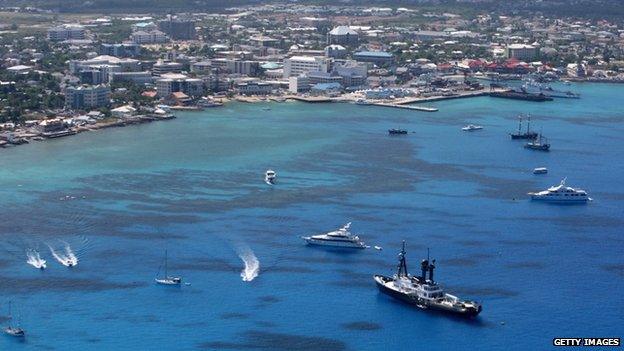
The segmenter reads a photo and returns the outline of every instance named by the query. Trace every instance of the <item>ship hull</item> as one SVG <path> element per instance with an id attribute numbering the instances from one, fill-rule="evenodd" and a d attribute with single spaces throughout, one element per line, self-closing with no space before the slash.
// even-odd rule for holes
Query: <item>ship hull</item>
<path id="1" fill-rule="evenodd" d="M 358 249 L 362 249 L 366 248 L 365 246 L 361 245 L 354 244 L 349 242 L 333 241 L 327 240 L 322 240 L 311 238 L 304 238 L 306 237 L 302 238 L 305 240 L 308 245 L 320 246 L 331 247 L 343 248 Z"/>
<path id="2" fill-rule="evenodd" d="M 392 278 L 375 274 L 374 279 L 380 292 L 397 299 L 403 302 L 417 307 L 423 309 L 446 313 L 469 318 L 474 318 L 481 312 L 482 308 L 480 305 L 478 308 L 459 308 L 442 304 L 436 303 L 403 293 L 389 287 L 384 283 L 392 280 Z"/>

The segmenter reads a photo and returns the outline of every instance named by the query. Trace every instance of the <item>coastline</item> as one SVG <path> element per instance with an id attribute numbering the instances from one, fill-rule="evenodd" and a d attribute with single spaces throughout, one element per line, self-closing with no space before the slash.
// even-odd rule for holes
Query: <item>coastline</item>
<path id="1" fill-rule="evenodd" d="M 15 135 L 9 140 L 0 140 L 0 148 L 9 148 L 29 143 L 33 141 L 42 141 L 75 135 L 79 133 L 115 127 L 123 127 L 133 125 L 148 123 L 156 121 L 162 121 L 176 118 L 173 114 L 161 115 L 150 114 L 152 115 L 141 115 L 124 118 L 103 120 L 89 125 L 84 125 L 72 127 L 55 132 L 39 132 L 32 130 L 24 130 L 18 129 L 12 133 Z"/>

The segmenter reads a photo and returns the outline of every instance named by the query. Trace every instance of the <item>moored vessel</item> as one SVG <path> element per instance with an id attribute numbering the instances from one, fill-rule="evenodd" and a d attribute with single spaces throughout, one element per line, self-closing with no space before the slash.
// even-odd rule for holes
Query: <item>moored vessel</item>
<path id="1" fill-rule="evenodd" d="M 408 131 L 404 129 L 400 129 L 392 128 L 393 129 L 389 129 L 388 132 L 389 135 L 404 135 L 408 134 Z"/>
<path id="2" fill-rule="evenodd" d="M 19 317 L 16 326 L 10 324 L 4 328 L 4 333 L 10 336 L 17 337 L 25 337 L 25 331 L 20 327 Z M 8 317 L 9 323 L 12 319 L 11 308 L 11 303 L 9 300 L 9 313 Z"/>
<path id="3" fill-rule="evenodd" d="M 535 200 L 551 202 L 580 203 L 585 203 L 592 200 L 588 195 L 586 191 L 584 190 L 566 186 L 565 183 L 566 179 L 564 178 L 559 185 L 551 187 L 545 190 L 538 192 L 531 192 L 527 194 L 531 196 L 531 200 Z"/>
<path id="4" fill-rule="evenodd" d="M 483 129 L 483 127 L 478 125 L 470 124 L 469 125 L 462 127 L 462 131 L 474 131 Z"/>
<path id="5" fill-rule="evenodd" d="M 265 183 L 267 183 L 269 185 L 274 185 L 276 181 L 276 172 L 273 170 L 270 169 L 265 172 Z"/>
<path id="6" fill-rule="evenodd" d="M 518 131 L 514 133 L 510 133 L 511 140 L 512 139 L 534 139 L 538 137 L 538 133 L 530 130 L 530 116 L 531 115 L 527 116 L 527 125 L 526 132 L 522 132 L 522 116 L 519 116 L 519 122 Z"/>
<path id="7" fill-rule="evenodd" d="M 168 259 L 167 250 L 165 250 L 164 269 L 164 274 L 163 276 L 159 278 L 155 278 L 155 282 L 158 284 L 163 285 L 180 285 L 182 282 L 182 278 L 177 276 L 172 276 L 168 275 L 168 265 L 167 263 Z"/>
<path id="8" fill-rule="evenodd" d="M 533 170 L 533 174 L 546 174 L 548 173 L 548 169 L 545 167 L 538 167 Z"/>
<path id="9" fill-rule="evenodd" d="M 549 151 L 550 147 L 551 146 L 546 137 L 545 137 L 540 133 L 537 138 L 528 142 L 524 145 L 525 148 L 533 150 L 544 151 Z"/>
<path id="10" fill-rule="evenodd" d="M 351 221 L 337 230 L 322 234 L 305 237 L 301 237 L 310 245 L 327 246 L 334 247 L 363 249 L 368 247 L 360 240 L 359 236 L 351 234 L 349 230 L 351 225 Z"/>
<path id="11" fill-rule="evenodd" d="M 481 304 L 474 301 L 467 300 L 463 300 L 456 296 L 447 293 L 434 281 L 433 276 L 435 265 L 435 260 L 430 262 L 428 258 L 420 263 L 422 272 L 421 276 L 413 276 L 408 273 L 406 262 L 405 242 L 403 242 L 403 246 L 399 256 L 399 263 L 397 269 L 397 273 L 391 277 L 382 275 L 375 275 L 374 279 L 380 292 L 422 309 L 427 309 L 445 312 L 466 317 L 476 317 L 482 310 Z"/>

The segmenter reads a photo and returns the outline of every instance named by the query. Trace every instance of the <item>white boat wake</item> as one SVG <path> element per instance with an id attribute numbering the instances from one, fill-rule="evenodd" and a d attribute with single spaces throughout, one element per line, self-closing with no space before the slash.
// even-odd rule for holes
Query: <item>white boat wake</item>
<path id="1" fill-rule="evenodd" d="M 243 262 L 245 266 L 240 275 L 241 275 L 243 281 L 251 281 L 257 277 L 259 273 L 260 265 L 259 261 L 253 252 L 249 247 L 241 245 L 237 250 L 239 257 Z"/>
<path id="2" fill-rule="evenodd" d="M 46 260 L 42 259 L 40 256 L 39 252 L 33 249 L 30 249 L 26 251 L 27 257 L 27 263 L 38 269 L 44 269 L 47 267 L 46 264 Z"/>
<path id="3" fill-rule="evenodd" d="M 60 254 L 55 251 L 51 246 L 48 246 L 51 252 L 51 253 L 56 260 L 63 265 L 69 267 L 76 266 L 78 263 L 78 258 L 77 258 L 69 245 L 70 244 L 66 244 L 64 250 L 65 248 L 65 252 L 64 254 Z"/>

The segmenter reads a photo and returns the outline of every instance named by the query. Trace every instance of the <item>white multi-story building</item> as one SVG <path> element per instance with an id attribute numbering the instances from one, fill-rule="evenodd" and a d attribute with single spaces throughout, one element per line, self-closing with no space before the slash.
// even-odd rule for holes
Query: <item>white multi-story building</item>
<path id="1" fill-rule="evenodd" d="M 525 60 L 529 61 L 537 58 L 539 50 L 538 48 L 532 45 L 522 44 L 509 44 L 506 49 L 506 54 L 507 58 L 515 58 L 521 60 Z"/>
<path id="2" fill-rule="evenodd" d="M 203 79 L 191 78 L 183 74 L 173 73 L 166 73 L 156 80 L 157 95 L 160 97 L 168 97 L 171 93 L 178 92 L 182 92 L 189 96 L 197 96 L 203 94 L 204 90 Z"/>
<path id="3" fill-rule="evenodd" d="M 169 41 L 169 37 L 161 31 L 157 30 L 152 30 L 148 31 L 137 31 L 133 32 L 130 36 L 131 41 L 138 44 L 152 44 L 165 43 Z"/>
<path id="4" fill-rule="evenodd" d="M 330 68 L 331 64 L 331 60 L 329 58 L 318 56 L 293 56 L 284 60 L 283 76 L 286 78 L 293 76 L 297 76 L 313 71 L 328 72 Z"/>
<path id="5" fill-rule="evenodd" d="M 107 106 L 110 104 L 111 91 L 109 86 L 103 85 L 95 85 L 93 86 L 89 86 L 67 87 L 64 92 L 65 96 L 65 104 L 66 108 L 75 109 L 82 109 L 95 108 Z"/>
<path id="6" fill-rule="evenodd" d="M 102 65 L 119 66 L 121 69 L 121 71 L 139 71 L 141 67 L 139 60 L 128 58 L 120 58 L 112 56 L 105 55 L 101 55 L 88 60 L 69 60 L 69 69 L 71 73 L 75 74 L 83 70 L 95 65 Z"/>
<path id="7" fill-rule="evenodd" d="M 75 24 L 66 24 L 60 26 L 49 28 L 47 32 L 47 36 L 49 40 L 56 41 L 61 41 L 73 39 L 85 39 L 86 34 L 83 26 Z"/>
<path id="8" fill-rule="evenodd" d="M 294 76 L 289 78 L 289 92 L 294 93 L 298 93 L 308 91 L 310 88 L 310 81 L 308 77 L 303 75 L 301 76 Z"/>

